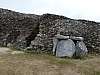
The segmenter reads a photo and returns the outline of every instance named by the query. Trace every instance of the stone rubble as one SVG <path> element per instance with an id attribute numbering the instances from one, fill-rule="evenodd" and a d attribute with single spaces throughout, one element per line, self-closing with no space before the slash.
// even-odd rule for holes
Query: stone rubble
<path id="1" fill-rule="evenodd" d="M 26 48 L 28 44 L 29 45 L 31 42 L 31 40 L 33 40 L 37 34 L 38 32 L 38 20 L 39 16 L 32 14 L 34 15 L 24 14 L 20 13 L 5 9 L 0 8 L 0 46 L 12 46 L 12 44 L 15 48 L 20 49 Z"/>

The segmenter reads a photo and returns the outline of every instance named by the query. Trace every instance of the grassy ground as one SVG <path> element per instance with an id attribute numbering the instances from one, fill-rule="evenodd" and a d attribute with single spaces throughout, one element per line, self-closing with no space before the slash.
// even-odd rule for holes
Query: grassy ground
<path id="1" fill-rule="evenodd" d="M 90 55 L 83 59 L 77 59 L 61 58 L 56 58 L 55 56 L 43 54 L 15 54 L 13 55 L 9 53 L 10 54 L 6 54 L 0 55 L 0 75 L 100 75 L 100 56 L 94 56 Z"/>

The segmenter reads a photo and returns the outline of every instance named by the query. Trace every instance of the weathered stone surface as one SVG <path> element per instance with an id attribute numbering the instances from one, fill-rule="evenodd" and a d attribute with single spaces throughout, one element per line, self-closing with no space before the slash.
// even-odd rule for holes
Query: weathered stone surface
<path id="1" fill-rule="evenodd" d="M 65 36 L 59 34 L 55 35 L 55 36 L 53 40 L 53 54 L 57 56 L 58 57 L 63 57 L 67 56 L 68 57 L 73 57 L 71 56 L 76 57 L 81 57 L 86 55 L 88 51 L 84 43 L 83 42 L 83 37 L 67 36 Z M 72 53 L 73 54 L 70 53 L 71 51 Z M 75 44 L 70 44 L 73 43 Z M 71 38 L 71 42 L 70 40 Z M 73 48 L 74 48 L 74 49 L 73 50 Z M 68 56 L 68 54 L 69 54 L 69 55 Z M 71 54 L 71 55 L 70 56 L 70 54 Z"/>
<path id="2" fill-rule="evenodd" d="M 57 38 L 54 38 L 53 41 L 53 55 L 57 54 L 56 53 L 56 49 L 58 42 L 59 42 Z"/>
<path id="3" fill-rule="evenodd" d="M 69 39 L 71 37 L 69 36 L 65 36 L 58 34 L 54 36 L 57 38 L 55 39 L 61 39 L 59 40 L 64 39 Z"/>
<path id="4" fill-rule="evenodd" d="M 55 55 L 57 45 L 60 39 L 61 40 L 68 40 L 69 38 L 69 36 L 65 36 L 59 34 L 55 35 L 55 37 L 53 39 L 53 54 Z"/>
<path id="5" fill-rule="evenodd" d="M 69 39 L 69 36 L 65 36 L 58 34 L 54 36 L 56 37 L 53 38 L 53 54 L 55 55 L 56 48 L 57 44 L 59 41 L 59 40 L 63 40 L 66 39 L 64 40 Z"/>
<path id="6" fill-rule="evenodd" d="M 83 37 L 80 37 L 70 36 L 70 39 L 79 41 L 83 41 L 84 40 Z"/>
<path id="7" fill-rule="evenodd" d="M 84 43 L 82 42 L 84 41 L 77 41 L 76 46 L 75 56 L 77 57 L 81 57 L 86 55 L 88 51 Z"/>
<path id="8" fill-rule="evenodd" d="M 60 40 L 57 45 L 56 52 L 56 56 L 59 57 L 66 57 L 64 56 L 72 57 L 75 52 L 75 46 L 74 42 L 70 39 L 66 40 Z"/>

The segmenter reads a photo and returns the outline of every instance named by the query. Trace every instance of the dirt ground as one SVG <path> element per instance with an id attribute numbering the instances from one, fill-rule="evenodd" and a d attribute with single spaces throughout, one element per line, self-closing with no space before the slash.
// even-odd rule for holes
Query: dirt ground
<path id="1" fill-rule="evenodd" d="M 0 55 L 5 54 L 6 54 L 10 51 L 12 51 L 8 48 L 2 47 L 0 49 Z"/>
<path id="2" fill-rule="evenodd" d="M 78 59 L 64 58 L 56 58 L 55 56 L 43 54 L 32 54 L 28 53 L 18 54 L 12 54 L 13 50 L 11 50 L 8 48 L 0 48 L 0 75 L 100 75 L 100 56 L 96 56 L 90 55 L 82 59 Z"/>

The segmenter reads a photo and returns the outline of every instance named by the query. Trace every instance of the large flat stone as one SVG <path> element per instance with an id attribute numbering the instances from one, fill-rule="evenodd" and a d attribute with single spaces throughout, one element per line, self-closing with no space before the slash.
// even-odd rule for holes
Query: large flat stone
<path id="1" fill-rule="evenodd" d="M 62 40 L 58 42 L 56 50 L 56 56 L 59 57 L 67 57 L 65 56 L 69 57 L 72 57 L 75 52 L 75 46 L 74 42 L 70 39 L 66 40 Z"/>

